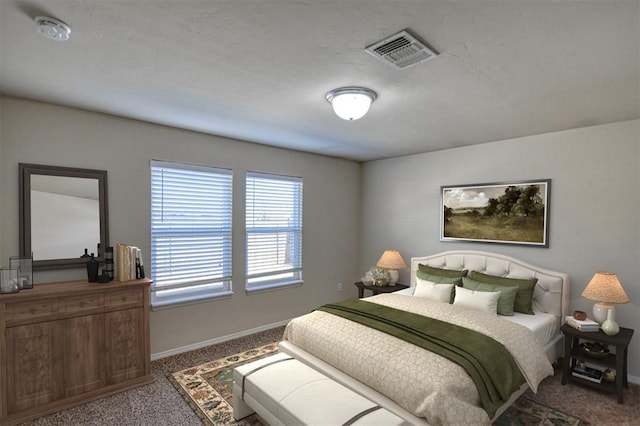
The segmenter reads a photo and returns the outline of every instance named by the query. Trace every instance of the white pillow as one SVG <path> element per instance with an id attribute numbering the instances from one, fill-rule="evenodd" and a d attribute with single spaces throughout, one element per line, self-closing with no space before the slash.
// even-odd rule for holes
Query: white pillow
<path id="1" fill-rule="evenodd" d="M 462 287 L 457 287 L 456 290 L 455 299 L 453 304 L 469 308 L 483 311 L 497 315 L 497 310 L 498 300 L 500 296 L 500 292 L 485 292 L 472 290 Z"/>
<path id="2" fill-rule="evenodd" d="M 439 284 L 425 280 L 416 277 L 416 286 L 413 295 L 419 297 L 423 297 L 434 301 L 450 303 L 452 289 L 454 284 Z"/>

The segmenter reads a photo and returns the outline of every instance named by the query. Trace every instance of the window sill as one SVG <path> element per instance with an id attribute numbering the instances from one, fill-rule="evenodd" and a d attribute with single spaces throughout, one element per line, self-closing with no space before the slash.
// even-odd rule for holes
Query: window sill
<path id="1" fill-rule="evenodd" d="M 285 282 L 268 284 L 259 286 L 257 285 L 245 290 L 246 295 L 258 294 L 286 289 L 294 287 L 301 287 L 305 281 L 302 280 L 291 281 Z"/>
<path id="2" fill-rule="evenodd" d="M 214 295 L 208 294 L 186 294 L 179 296 L 175 296 L 168 298 L 158 298 L 154 300 L 154 296 L 152 294 L 151 309 L 153 311 L 168 309 L 213 301 L 218 300 L 230 299 L 233 294 L 232 291 L 218 292 Z"/>

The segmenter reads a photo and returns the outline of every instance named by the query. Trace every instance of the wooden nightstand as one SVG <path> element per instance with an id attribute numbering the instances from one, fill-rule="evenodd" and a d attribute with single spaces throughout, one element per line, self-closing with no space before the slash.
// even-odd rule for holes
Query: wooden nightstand
<path id="1" fill-rule="evenodd" d="M 410 287 L 407 285 L 397 283 L 393 286 L 387 285 L 383 286 L 367 285 L 361 282 L 356 282 L 355 284 L 358 288 L 359 294 L 358 298 L 363 298 L 365 289 L 371 291 L 374 296 L 381 293 L 389 293 L 405 289 Z"/>
<path id="2" fill-rule="evenodd" d="M 621 327 L 619 333 L 614 336 L 609 336 L 600 330 L 597 332 L 582 332 L 566 324 L 561 326 L 561 330 L 565 336 L 565 348 L 563 366 L 562 385 L 566 384 L 568 379 L 583 384 L 599 389 L 611 392 L 616 394 L 618 403 L 623 403 L 623 386 L 628 388 L 627 373 L 627 357 L 628 347 L 633 334 L 635 330 Z M 614 368 L 616 372 L 615 384 L 604 380 L 600 383 L 596 383 L 573 376 L 571 373 L 577 363 L 577 359 L 582 359 L 589 363 L 605 367 Z M 581 339 L 587 341 L 600 343 L 615 347 L 615 354 L 609 354 L 603 358 L 592 358 L 585 355 L 582 351 L 579 345 Z"/>

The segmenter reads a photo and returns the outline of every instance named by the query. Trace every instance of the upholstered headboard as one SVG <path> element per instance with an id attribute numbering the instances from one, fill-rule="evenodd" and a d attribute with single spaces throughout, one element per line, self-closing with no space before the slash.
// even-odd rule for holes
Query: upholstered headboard
<path id="1" fill-rule="evenodd" d="M 479 251 L 448 251 L 432 255 L 420 257 L 412 257 L 411 262 L 411 286 L 416 286 L 416 273 L 419 264 L 425 264 L 433 267 L 460 270 L 473 270 L 492 275 L 514 278 L 538 278 L 533 297 L 533 306 L 535 310 L 556 315 L 561 325 L 569 311 L 570 279 L 568 274 L 545 269 L 511 257 L 495 253 Z"/>

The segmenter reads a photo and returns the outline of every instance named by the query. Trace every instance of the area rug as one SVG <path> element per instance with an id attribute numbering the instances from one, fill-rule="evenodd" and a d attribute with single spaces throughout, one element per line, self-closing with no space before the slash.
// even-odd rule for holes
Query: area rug
<path id="1" fill-rule="evenodd" d="M 270 344 L 255 348 L 180 371 L 168 375 L 168 379 L 177 389 L 191 408 L 206 425 L 227 426 L 258 426 L 263 424 L 257 416 L 253 415 L 236 422 L 233 416 L 232 399 L 232 391 L 233 379 L 232 372 L 235 367 L 270 355 L 278 350 L 278 343 Z"/>
<path id="2" fill-rule="evenodd" d="M 272 343 L 177 372 L 167 376 L 192 409 L 205 424 L 220 426 L 265 426 L 255 414 L 237 422 L 233 417 L 232 398 L 232 386 L 233 382 L 232 371 L 235 367 L 267 356 L 277 351 L 278 343 Z M 494 426 L 584 426 L 589 424 L 580 419 L 521 397 L 494 422 Z"/>

